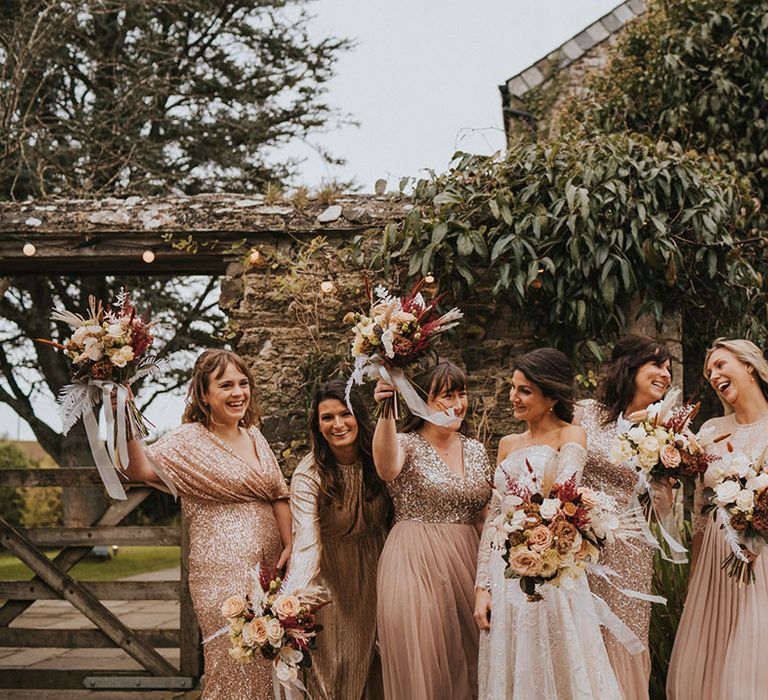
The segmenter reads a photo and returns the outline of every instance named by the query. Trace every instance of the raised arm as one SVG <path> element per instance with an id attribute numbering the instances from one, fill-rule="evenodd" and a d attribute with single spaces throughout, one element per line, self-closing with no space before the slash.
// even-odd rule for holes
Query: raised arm
<path id="1" fill-rule="evenodd" d="M 405 453 L 399 443 L 397 436 L 396 422 L 394 418 L 379 418 L 376 425 L 372 443 L 373 458 L 378 475 L 383 481 L 392 481 L 399 475 L 402 470 L 405 460 Z M 388 398 L 396 397 L 396 388 L 380 379 L 374 391 L 374 398 L 378 403 Z"/>

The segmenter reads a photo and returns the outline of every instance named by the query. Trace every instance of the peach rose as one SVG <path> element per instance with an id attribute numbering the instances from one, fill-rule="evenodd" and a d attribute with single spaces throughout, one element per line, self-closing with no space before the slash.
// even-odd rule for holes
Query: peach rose
<path id="1" fill-rule="evenodd" d="M 536 552 L 543 552 L 551 546 L 553 539 L 553 535 L 550 529 L 542 524 L 532 529 L 528 537 L 528 544 L 531 549 Z"/>
<path id="2" fill-rule="evenodd" d="M 264 617 L 258 617 L 250 622 L 246 623 L 243 627 L 242 633 L 243 641 L 250 646 L 255 646 L 262 647 L 267 643 L 268 639 L 266 620 Z"/>
<path id="3" fill-rule="evenodd" d="M 245 610 L 247 603 L 246 599 L 244 597 L 235 595 L 230 597 L 222 604 L 221 611 L 222 615 L 227 618 L 232 618 L 240 616 Z"/>
<path id="4" fill-rule="evenodd" d="M 577 507 L 573 502 L 567 502 L 562 505 L 562 510 L 565 515 L 569 517 L 573 517 L 577 511 Z"/>
<path id="5" fill-rule="evenodd" d="M 272 609 L 281 620 L 287 618 L 296 617 L 301 609 L 301 604 L 298 598 L 293 595 L 281 595 L 276 598 L 272 604 Z"/>
<path id="6" fill-rule="evenodd" d="M 555 535 L 557 540 L 556 547 L 558 552 L 562 555 L 568 554 L 574 544 L 578 532 L 574 525 L 564 521 L 557 524 L 555 531 Z"/>
<path id="7" fill-rule="evenodd" d="M 266 632 L 269 643 L 276 648 L 280 647 L 284 632 L 283 628 L 278 619 L 273 618 L 267 620 L 265 624 Z"/>
<path id="8" fill-rule="evenodd" d="M 541 574 L 542 570 L 542 563 L 540 555 L 536 552 L 522 548 L 510 554 L 509 563 L 510 568 L 517 574 L 521 576 L 537 576 Z"/>
<path id="9" fill-rule="evenodd" d="M 671 469 L 677 468 L 680 464 L 681 460 L 681 456 L 679 450 L 672 445 L 665 445 L 660 452 L 660 459 L 662 463 L 666 468 Z"/>

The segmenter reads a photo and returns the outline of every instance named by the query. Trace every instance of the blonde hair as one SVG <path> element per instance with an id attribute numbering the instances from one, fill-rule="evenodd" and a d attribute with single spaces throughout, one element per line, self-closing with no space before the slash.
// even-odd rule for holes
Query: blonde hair
<path id="1" fill-rule="evenodd" d="M 208 349 L 199 355 L 194 365 L 186 399 L 186 405 L 182 420 L 183 423 L 200 422 L 210 429 L 213 423 L 210 407 L 204 399 L 210 385 L 211 377 L 220 378 L 230 364 L 248 378 L 250 390 L 250 401 L 243 417 L 240 421 L 240 425 L 245 428 L 249 428 L 257 422 L 259 415 L 256 405 L 255 389 L 253 376 L 249 368 L 241 357 L 232 351 L 221 349 Z"/>
<path id="2" fill-rule="evenodd" d="M 735 339 L 717 338 L 706 352 L 703 371 L 707 379 L 706 371 L 707 365 L 712 354 L 719 349 L 724 349 L 731 353 L 742 363 L 753 368 L 759 386 L 764 396 L 768 401 L 768 363 L 761 349 L 754 343 L 745 339 Z M 733 406 L 727 402 L 718 394 L 726 414 L 734 412 Z"/>

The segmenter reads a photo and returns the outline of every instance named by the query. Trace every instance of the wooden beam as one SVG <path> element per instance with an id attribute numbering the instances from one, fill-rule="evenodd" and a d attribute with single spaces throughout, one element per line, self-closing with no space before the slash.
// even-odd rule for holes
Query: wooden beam
<path id="1" fill-rule="evenodd" d="M 24 488 L 33 487 L 48 487 L 55 486 L 68 487 L 99 486 L 103 485 L 97 469 L 93 467 L 78 467 L 72 468 L 20 469 L 7 469 L 0 470 L 0 486 L 20 487 Z M 147 486 L 143 482 L 121 482 L 127 487 L 138 487 Z"/>
<path id="2" fill-rule="evenodd" d="M 0 628 L 0 647 L 49 648 L 116 648 L 116 644 L 103 631 L 90 629 L 43 629 L 21 628 Z M 179 647 L 180 634 L 178 629 L 160 629 L 158 630 L 134 630 L 135 635 L 143 644 L 158 648 L 175 648 Z"/>
<path id="3" fill-rule="evenodd" d="M 23 531 L 26 538 L 35 545 L 49 547 L 107 545 L 132 546 L 180 546 L 179 528 L 175 526 L 137 526 L 123 527 L 98 527 L 30 528 Z"/>
<path id="4" fill-rule="evenodd" d="M 84 581 L 80 582 L 88 591 L 101 600 L 117 601 L 122 600 L 179 600 L 179 593 L 181 586 L 179 581 Z M 32 601 L 39 600 L 61 600 L 60 596 L 42 581 L 36 580 L 26 581 L 0 582 L 0 599 Z"/>
<path id="5" fill-rule="evenodd" d="M 177 670 L 154 649 L 142 641 L 96 598 L 80 584 L 58 568 L 23 535 L 0 516 L 0 543 L 26 564 L 47 584 L 80 611 L 114 642 L 151 673 L 155 675 L 176 675 Z"/>
<path id="6" fill-rule="evenodd" d="M 228 194 L 207 194 L 193 197 L 162 197 L 91 200 L 54 200 L 0 203 L 0 275 L 83 273 L 97 273 L 218 274 L 223 272 L 228 257 L 253 245 L 286 243 L 293 238 L 308 239 L 320 235 L 350 237 L 367 230 L 383 230 L 387 223 L 402 220 L 412 206 L 407 198 L 396 195 L 378 197 L 366 195 L 340 195 L 329 212 L 327 204 L 316 200 L 298 208 L 289 202 L 267 203 L 263 197 Z M 141 260 L 144 250 L 152 250 L 156 258 L 150 265 Z M 24 255 L 23 248 L 28 242 L 35 246 L 35 255 Z"/>
<path id="7" fill-rule="evenodd" d="M 108 506 L 96 524 L 102 526 L 115 526 L 120 522 L 153 492 L 152 488 L 145 487 L 128 491 L 126 500 L 115 501 Z M 91 552 L 92 547 L 72 547 L 62 550 L 51 562 L 62 572 L 67 571 L 84 558 Z M 0 627 L 7 626 L 17 617 L 30 607 L 34 601 L 22 600 L 8 600 L 0 609 Z M 32 581 L 41 581 L 40 577 L 35 577 Z"/>
<path id="8" fill-rule="evenodd" d="M 202 639 L 196 614 L 193 607 L 191 593 L 189 587 L 189 542 L 188 523 L 182 512 L 181 528 L 181 573 L 180 580 L 182 588 L 180 598 L 180 674 L 199 678 L 203 672 L 203 658 Z"/>
<path id="9" fill-rule="evenodd" d="M 158 698 L 168 698 L 169 694 L 145 693 L 135 691 L 147 680 L 146 672 L 136 671 L 106 671 L 99 673 L 89 670 L 71 669 L 67 670 L 30 668 L 18 669 L 0 669 L 0 689 L 33 689 L 37 690 L 54 689 L 56 693 L 37 693 L 36 698 L 61 700 L 65 698 L 72 700 L 82 700 L 86 697 L 100 698 L 104 700 L 108 697 L 114 700 L 139 699 L 147 697 Z M 132 683 L 133 692 L 125 693 L 125 686 L 120 694 L 95 693 L 90 689 L 95 687 L 97 678 L 104 678 L 103 683 L 113 682 L 114 679 L 125 679 L 125 683 Z M 171 682 L 175 680 L 179 689 L 194 688 L 195 678 L 173 676 L 164 678 Z M 173 694 L 174 698 L 188 697 L 186 693 L 182 695 Z M 196 692 L 189 698 L 199 698 Z"/>

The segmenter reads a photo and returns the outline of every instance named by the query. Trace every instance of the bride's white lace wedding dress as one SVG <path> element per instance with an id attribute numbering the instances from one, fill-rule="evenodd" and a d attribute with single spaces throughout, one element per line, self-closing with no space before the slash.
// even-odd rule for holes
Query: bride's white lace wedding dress
<path id="1" fill-rule="evenodd" d="M 509 482 L 514 482 L 536 492 L 547 464 L 557 459 L 557 482 L 562 483 L 575 475 L 578 483 L 586 460 L 586 449 L 575 443 L 565 443 L 559 452 L 546 445 L 534 445 L 514 451 L 497 467 L 494 478 L 495 490 L 480 545 L 476 585 L 490 591 L 492 598 L 491 630 L 481 634 L 479 665 L 479 699 L 484 700 L 620 700 L 621 693 L 607 655 L 601 632 L 601 625 L 608 625 L 635 654 L 642 651 L 642 645 L 632 632 L 612 614 L 605 603 L 590 592 L 586 576 L 579 577 L 571 587 L 546 585 L 540 587 L 542 601 L 530 602 L 519 586 L 519 579 L 505 579 L 504 572 L 506 565 L 499 550 L 492 547 L 493 529 L 491 524 L 498 514 Z"/>

